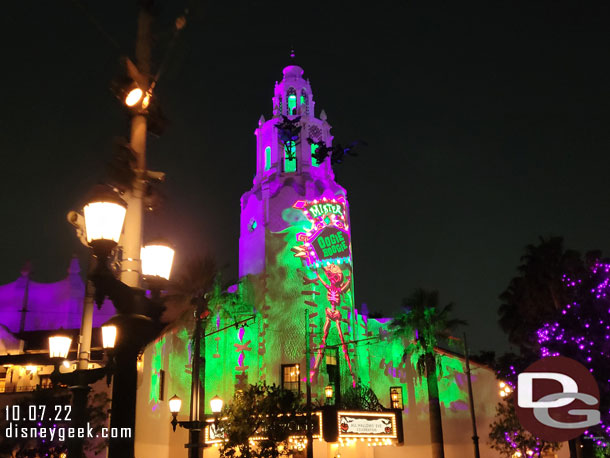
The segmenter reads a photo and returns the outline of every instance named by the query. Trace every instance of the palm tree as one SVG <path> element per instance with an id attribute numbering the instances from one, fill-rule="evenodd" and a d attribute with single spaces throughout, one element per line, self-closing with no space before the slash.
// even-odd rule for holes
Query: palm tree
<path id="1" fill-rule="evenodd" d="M 599 253 L 593 252 L 587 253 L 584 260 L 577 251 L 564 248 L 563 239 L 559 237 L 540 238 L 537 245 L 530 244 L 525 247 L 525 253 L 521 258 L 521 264 L 518 268 L 518 275 L 512 279 L 504 292 L 500 294 L 501 305 L 498 311 L 499 317 L 499 323 L 504 332 L 508 334 L 510 343 L 517 345 L 524 354 L 537 351 L 536 330 L 546 321 L 569 302 L 568 293 L 563 280 L 564 274 L 573 279 L 581 276 L 586 273 L 586 261 L 587 257 L 599 258 Z"/>
<path id="2" fill-rule="evenodd" d="M 450 303 L 439 309 L 439 291 L 430 291 L 420 288 L 414 291 L 409 297 L 403 300 L 403 307 L 404 311 L 396 316 L 391 325 L 394 329 L 396 334 L 406 338 L 409 343 L 405 349 L 403 359 L 416 357 L 416 368 L 419 375 L 426 377 L 428 390 L 430 430 L 433 458 L 444 458 L 443 436 L 438 384 L 438 356 L 435 350 L 439 340 L 449 337 L 452 330 L 459 325 L 467 324 L 462 320 L 449 318 L 454 304 Z"/>

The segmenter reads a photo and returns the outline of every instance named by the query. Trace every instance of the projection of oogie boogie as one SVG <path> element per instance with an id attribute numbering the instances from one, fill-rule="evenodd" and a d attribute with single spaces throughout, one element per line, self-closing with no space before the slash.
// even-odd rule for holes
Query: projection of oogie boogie
<path id="1" fill-rule="evenodd" d="M 316 273 L 321 283 L 327 290 L 327 299 L 331 305 L 331 309 L 325 309 L 326 317 L 323 332 L 323 336 L 322 341 L 317 353 L 314 366 L 312 369 L 312 373 L 316 372 L 323 356 L 327 338 L 332 322 L 336 324 L 339 336 L 352 378 L 353 383 L 355 384 L 355 377 L 353 372 L 348 350 L 341 327 L 341 312 L 337 309 L 340 303 L 342 294 L 348 289 L 351 281 L 351 277 L 345 279 L 340 267 L 335 264 L 331 264 L 323 268 L 330 283 L 325 283 L 318 273 Z"/>
<path id="2" fill-rule="evenodd" d="M 556 356 L 545 358 L 533 364 L 518 376 L 516 407 L 517 415 L 523 427 L 535 435 L 549 441 L 560 441 L 569 440 L 579 435 L 588 428 L 598 425 L 601 419 L 600 411 L 594 407 L 599 405 L 599 391 L 595 380 L 586 368 L 576 361 L 569 358 Z M 588 406 L 593 408 L 568 408 L 574 401 L 579 401 L 580 407 Z M 561 384 L 561 391 L 557 393 L 557 383 Z M 536 391 L 539 399 L 534 400 Z M 538 391 L 533 387 L 538 384 Z M 555 412 L 551 417 L 550 410 Z"/>
<path id="3" fill-rule="evenodd" d="M 309 375 L 311 378 L 318 370 L 324 354 L 329 333 L 334 322 L 335 324 L 354 386 L 356 382 L 347 345 L 342 328 L 343 319 L 340 305 L 350 288 L 352 280 L 349 270 L 351 262 L 351 249 L 348 224 L 346 220 L 346 207 L 347 203 L 343 195 L 333 198 L 324 198 L 312 201 L 297 201 L 292 207 L 301 210 L 312 226 L 304 233 L 297 234 L 297 241 L 302 243 L 293 248 L 296 257 L 301 258 L 309 269 L 316 273 L 313 283 L 322 285 L 326 290 L 326 295 L 330 308 L 325 308 L 325 319 L 321 342 L 317 350 L 314 364 Z M 318 271 L 320 267 L 327 279 L 326 282 Z M 344 273 L 343 267 L 348 268 L 348 274 Z"/>

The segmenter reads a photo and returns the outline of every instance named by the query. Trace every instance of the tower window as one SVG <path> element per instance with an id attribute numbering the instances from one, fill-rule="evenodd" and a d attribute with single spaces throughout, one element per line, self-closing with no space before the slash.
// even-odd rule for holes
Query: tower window
<path id="1" fill-rule="evenodd" d="M 288 365 L 281 365 L 282 375 L 282 388 L 286 390 L 290 390 L 299 393 L 300 391 L 299 366 L 298 364 L 292 364 Z"/>
<path id="2" fill-rule="evenodd" d="M 264 162 L 264 170 L 266 171 L 270 169 L 271 163 L 271 150 L 270 146 L 267 146 L 265 149 Z"/>
<path id="3" fill-rule="evenodd" d="M 287 95 L 288 103 L 288 115 L 296 115 L 297 113 L 297 96 L 296 92 L 294 88 L 289 88 Z"/>
<path id="4" fill-rule="evenodd" d="M 306 91 L 302 88 L 301 93 L 300 100 L 301 110 L 300 110 L 303 115 L 303 113 L 307 114 L 309 113 L 308 108 L 307 99 L 307 95 Z"/>
<path id="5" fill-rule="evenodd" d="M 285 155 L 284 166 L 284 172 L 296 172 L 296 141 L 287 141 L 284 146 Z"/>
<path id="6" fill-rule="evenodd" d="M 320 164 L 317 159 L 316 159 L 314 154 L 315 152 L 319 146 L 320 145 L 315 144 L 311 144 L 311 150 L 312 162 L 312 166 L 318 167 Z"/>

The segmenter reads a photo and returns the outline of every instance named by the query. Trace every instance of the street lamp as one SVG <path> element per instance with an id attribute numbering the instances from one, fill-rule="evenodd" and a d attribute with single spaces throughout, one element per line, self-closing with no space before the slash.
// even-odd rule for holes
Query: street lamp
<path id="1" fill-rule="evenodd" d="M 129 107 L 134 107 L 142 100 L 144 95 L 144 91 L 138 87 L 136 83 L 133 83 L 132 88 L 128 89 L 124 101 L 125 105 Z"/>
<path id="2" fill-rule="evenodd" d="M 218 415 L 222 410 L 223 405 L 224 403 L 222 399 L 217 395 L 210 400 L 211 411 L 212 409 L 213 414 Z"/>
<path id="3" fill-rule="evenodd" d="M 64 360 L 67 358 L 72 342 L 72 338 L 67 335 L 62 333 L 63 334 L 56 334 L 49 337 L 49 355 L 51 359 L 59 361 L 60 360 Z"/>
<path id="4" fill-rule="evenodd" d="M 116 340 L 117 334 L 117 327 L 109 321 L 101 326 L 102 334 L 102 344 L 103 348 L 109 350 L 114 348 Z"/>
<path id="5" fill-rule="evenodd" d="M 169 280 L 174 257 L 175 251 L 168 243 L 162 240 L 157 240 L 157 241 L 149 243 L 141 249 L 142 273 L 148 282 L 151 278 L 157 277 L 165 280 Z"/>
<path id="6" fill-rule="evenodd" d="M 182 400 L 176 395 L 173 396 L 173 397 L 169 399 L 168 403 L 169 405 L 169 409 L 172 415 L 172 422 L 171 422 L 173 429 L 174 433 L 176 431 L 176 427 L 178 424 L 177 416 L 181 408 Z"/>
<path id="7" fill-rule="evenodd" d="M 86 240 L 93 249 L 95 255 L 103 262 L 113 248 L 118 244 L 126 214 L 127 205 L 117 194 L 107 186 L 103 185 L 97 185 L 91 193 L 87 203 L 83 208 L 85 224 Z"/>
<path id="8" fill-rule="evenodd" d="M 332 385 L 329 385 L 325 387 L 325 395 L 328 403 L 329 403 L 333 396 L 334 392 L 333 387 Z"/>

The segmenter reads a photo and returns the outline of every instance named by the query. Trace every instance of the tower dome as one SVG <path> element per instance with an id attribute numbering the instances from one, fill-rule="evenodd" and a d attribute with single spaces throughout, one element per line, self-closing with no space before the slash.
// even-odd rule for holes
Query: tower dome
<path id="1" fill-rule="evenodd" d="M 281 82 L 276 82 L 273 101 L 273 113 L 274 117 L 285 116 L 314 116 L 314 104 L 312 91 L 309 81 L 303 78 L 304 71 L 302 67 L 290 64 L 283 69 L 283 78 Z"/>

